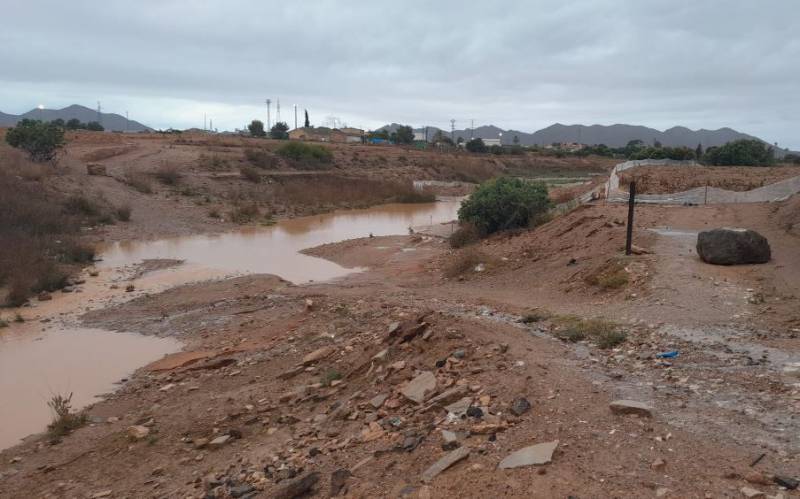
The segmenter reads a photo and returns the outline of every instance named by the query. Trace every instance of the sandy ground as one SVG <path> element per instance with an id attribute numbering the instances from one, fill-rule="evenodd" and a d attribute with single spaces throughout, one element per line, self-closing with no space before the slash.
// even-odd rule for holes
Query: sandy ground
<path id="1" fill-rule="evenodd" d="M 798 361 L 800 240 L 774 220 L 774 206 L 641 207 L 637 212 L 635 240 L 645 253 L 623 258 L 624 207 L 599 204 L 579 209 L 533 231 L 494 236 L 477 247 L 487 257 L 482 270 L 447 279 L 442 271 L 458 254 L 439 238 L 417 235 L 358 239 L 307 250 L 350 267 L 368 266 L 372 269 L 332 282 L 295 287 L 272 276 L 251 276 L 177 288 L 84 315 L 85 325 L 177 337 L 186 343 L 186 351 L 140 370 L 114 394 L 89 409 L 92 423 L 55 443 L 42 436 L 0 453 L 0 497 L 291 497 L 298 480 L 306 479 L 316 496 L 329 495 L 332 487 L 350 497 L 742 497 L 745 486 L 773 496 L 796 496 L 774 482 L 773 475 L 797 478 L 800 471 L 800 393 L 797 379 L 782 372 L 785 365 Z M 774 260 L 766 265 L 721 268 L 700 263 L 694 253 L 692 231 L 713 226 L 754 226 L 770 239 Z M 563 314 L 612 319 L 628 340 L 614 349 L 602 349 L 589 340 L 569 344 L 556 338 Z M 528 445 L 559 441 L 549 464 L 505 470 L 497 466 L 509 453 Z M 619 289 L 600 289 L 589 278 L 614 262 L 621 262 L 629 282 Z M 427 482 L 420 480 L 427 468 L 457 447 L 469 450 L 469 456 Z M 651 405 L 651 417 L 614 414 L 608 404 L 614 399 L 630 399 Z M 411 381 L 421 376 L 435 379 L 435 386 L 420 404 L 403 395 Z M 442 407 L 460 401 L 472 410 L 467 417 Z M 510 406 L 522 396 L 532 407 L 515 415 Z M 443 429 L 456 433 L 457 443 L 445 444 Z M 659 360 L 657 353 L 678 350 L 678 357 Z M 521 323 L 534 310 L 537 318 Z"/>

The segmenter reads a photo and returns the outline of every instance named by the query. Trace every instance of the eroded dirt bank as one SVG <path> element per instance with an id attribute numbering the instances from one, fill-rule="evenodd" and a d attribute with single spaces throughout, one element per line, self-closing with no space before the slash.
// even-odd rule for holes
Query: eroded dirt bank
<path id="1" fill-rule="evenodd" d="M 800 468 L 797 439 L 800 396 L 796 381 L 783 367 L 797 361 L 798 239 L 773 222 L 771 206 L 679 208 L 644 207 L 638 211 L 637 242 L 645 254 L 621 259 L 620 249 L 624 241 L 623 207 L 597 205 L 580 209 L 531 232 L 493 238 L 478 245 L 481 272 L 470 267 L 458 276 L 445 277 L 448 265 L 466 250 L 452 251 L 439 239 L 422 235 L 364 238 L 308 250 L 347 266 L 370 266 L 372 270 L 329 283 L 295 286 L 273 276 L 251 276 L 181 287 L 85 315 L 85 325 L 177 337 L 186 343 L 186 351 L 141 370 L 116 393 L 89 410 L 93 422 L 54 445 L 38 439 L 0 453 L 0 496 L 109 497 L 289 497 L 306 484 L 320 497 L 333 491 L 355 497 L 485 497 L 492 494 L 513 497 L 741 497 L 743 487 L 786 496 L 772 476 L 796 477 Z M 684 233 L 717 225 L 757 226 L 773 244 L 772 263 L 727 269 L 699 264 Z M 592 337 L 575 343 L 560 340 L 566 314 L 611 319 L 628 338 L 615 348 L 600 349 Z M 524 446 L 559 441 L 549 464 L 498 470 L 501 459 Z M 628 398 L 650 406 L 650 418 L 612 413 L 609 402 Z M 464 458 L 430 480 L 422 481 L 431 465 L 452 452 Z M 603 287 L 597 273 L 621 270 L 628 280 L 622 287 Z M 678 357 L 663 359 L 656 354 L 675 350 Z"/>

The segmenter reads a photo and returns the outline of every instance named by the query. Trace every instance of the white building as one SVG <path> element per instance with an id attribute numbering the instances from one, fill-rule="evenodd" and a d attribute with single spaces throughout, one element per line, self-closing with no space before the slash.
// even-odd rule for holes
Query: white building
<path id="1" fill-rule="evenodd" d="M 482 139 L 484 143 L 487 147 L 495 146 L 501 146 L 501 139 L 499 138 L 486 138 Z"/>

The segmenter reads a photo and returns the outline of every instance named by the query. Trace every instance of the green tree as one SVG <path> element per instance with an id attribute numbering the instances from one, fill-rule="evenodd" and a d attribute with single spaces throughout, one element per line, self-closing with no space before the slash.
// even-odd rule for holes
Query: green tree
<path id="1" fill-rule="evenodd" d="M 250 124 L 248 125 L 248 129 L 251 135 L 255 137 L 263 137 L 267 134 L 264 129 L 264 123 L 259 120 L 252 120 Z"/>
<path id="2" fill-rule="evenodd" d="M 304 126 L 305 128 L 309 128 L 311 126 L 310 124 L 309 115 L 307 109 L 305 111 L 305 117 Z"/>
<path id="3" fill-rule="evenodd" d="M 468 151 L 474 153 L 484 153 L 488 151 L 487 147 L 481 138 L 474 138 L 467 142 L 465 146 Z"/>
<path id="4" fill-rule="evenodd" d="M 270 131 L 270 136 L 272 139 L 283 140 L 290 138 L 288 132 L 289 128 L 288 124 L 284 122 L 277 122 Z"/>
<path id="5" fill-rule="evenodd" d="M 104 128 L 99 122 L 95 121 L 91 121 L 86 124 L 86 129 L 92 131 L 102 131 L 106 130 Z"/>
<path id="6" fill-rule="evenodd" d="M 501 177 L 482 183 L 462 204 L 458 213 L 459 221 L 473 224 L 480 231 L 485 234 L 490 234 L 498 231 L 529 226 L 536 222 L 538 218 L 545 214 L 551 205 L 546 184 L 542 182 L 527 182 L 517 178 Z"/>
<path id="7" fill-rule="evenodd" d="M 6 135 L 6 141 L 13 147 L 21 149 L 27 152 L 32 160 L 40 162 L 53 160 L 56 156 L 57 150 L 63 146 L 64 142 L 64 130 L 60 127 L 51 123 L 44 123 L 37 120 L 23 119 L 13 128 L 8 131 Z"/>
<path id="8" fill-rule="evenodd" d="M 518 145 L 520 144 L 520 140 L 518 136 L 519 135 L 514 135 L 513 139 L 512 141 L 514 145 Z"/>
<path id="9" fill-rule="evenodd" d="M 84 128 L 84 125 L 78 119 L 74 118 L 72 118 L 66 122 L 66 128 L 70 130 L 75 130 L 79 129 Z"/>
<path id="10" fill-rule="evenodd" d="M 63 119 L 59 118 L 56 119 L 51 121 L 51 124 L 58 126 L 63 128 L 65 125 L 65 123 Z"/>
<path id="11" fill-rule="evenodd" d="M 405 144 L 411 144 L 414 139 L 414 132 L 411 126 L 400 126 L 396 131 L 396 143 Z"/>
<path id="12" fill-rule="evenodd" d="M 772 147 L 762 141 L 754 139 L 742 139 L 730 142 L 718 147 L 711 147 L 707 149 L 703 157 L 704 162 L 713 165 L 731 166 L 735 165 L 748 166 L 767 166 L 775 163 L 774 151 Z"/>
<path id="13" fill-rule="evenodd" d="M 698 161 L 702 159 L 703 155 L 703 148 L 701 143 L 698 143 L 698 144 L 695 150 L 695 157 Z"/>

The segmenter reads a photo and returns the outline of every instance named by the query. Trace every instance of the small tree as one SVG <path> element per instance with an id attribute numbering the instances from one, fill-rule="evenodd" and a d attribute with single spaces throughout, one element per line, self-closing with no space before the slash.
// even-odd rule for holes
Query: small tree
<path id="1" fill-rule="evenodd" d="M 467 142 L 465 147 L 469 152 L 478 153 L 484 153 L 488 151 L 487 147 L 481 138 L 474 138 Z"/>
<path id="2" fill-rule="evenodd" d="M 309 115 L 307 109 L 305 111 L 305 117 L 304 126 L 305 128 L 309 128 L 311 126 L 310 124 Z"/>
<path id="3" fill-rule="evenodd" d="M 87 130 L 94 131 L 102 131 L 106 130 L 104 128 L 99 122 L 95 121 L 90 121 L 92 122 L 87 123 L 86 128 Z"/>
<path id="4" fill-rule="evenodd" d="M 396 142 L 402 144 L 411 144 L 414 139 L 414 132 L 411 126 L 400 126 L 396 131 Z"/>
<path id="5" fill-rule="evenodd" d="M 83 124 L 78 120 L 79 119 L 73 118 L 66 122 L 66 128 L 70 130 L 75 130 L 83 128 Z"/>
<path id="6" fill-rule="evenodd" d="M 699 162 L 702 158 L 703 154 L 703 148 L 701 143 L 698 143 L 698 144 L 695 150 L 695 157 Z"/>
<path id="7" fill-rule="evenodd" d="M 490 234 L 498 231 L 529 226 L 546 213 L 550 206 L 546 184 L 542 182 L 527 182 L 517 178 L 501 177 L 482 183 L 462 204 L 458 213 L 459 221 L 471 223 L 483 234 Z"/>
<path id="8" fill-rule="evenodd" d="M 271 139 L 284 140 L 289 138 L 288 134 L 289 126 L 284 122 L 277 122 L 272 128 L 270 132 Z"/>
<path id="9" fill-rule="evenodd" d="M 6 135 L 6 141 L 13 147 L 21 149 L 27 152 L 32 160 L 39 162 L 49 161 L 54 159 L 59 148 L 63 146 L 64 142 L 64 129 L 51 123 L 44 123 L 38 120 L 22 119 L 14 128 L 9 130 Z"/>
<path id="10" fill-rule="evenodd" d="M 250 131 L 251 136 L 258 137 L 263 137 L 267 135 L 264 129 L 264 123 L 259 120 L 252 120 L 248 127 L 249 133 Z"/>

